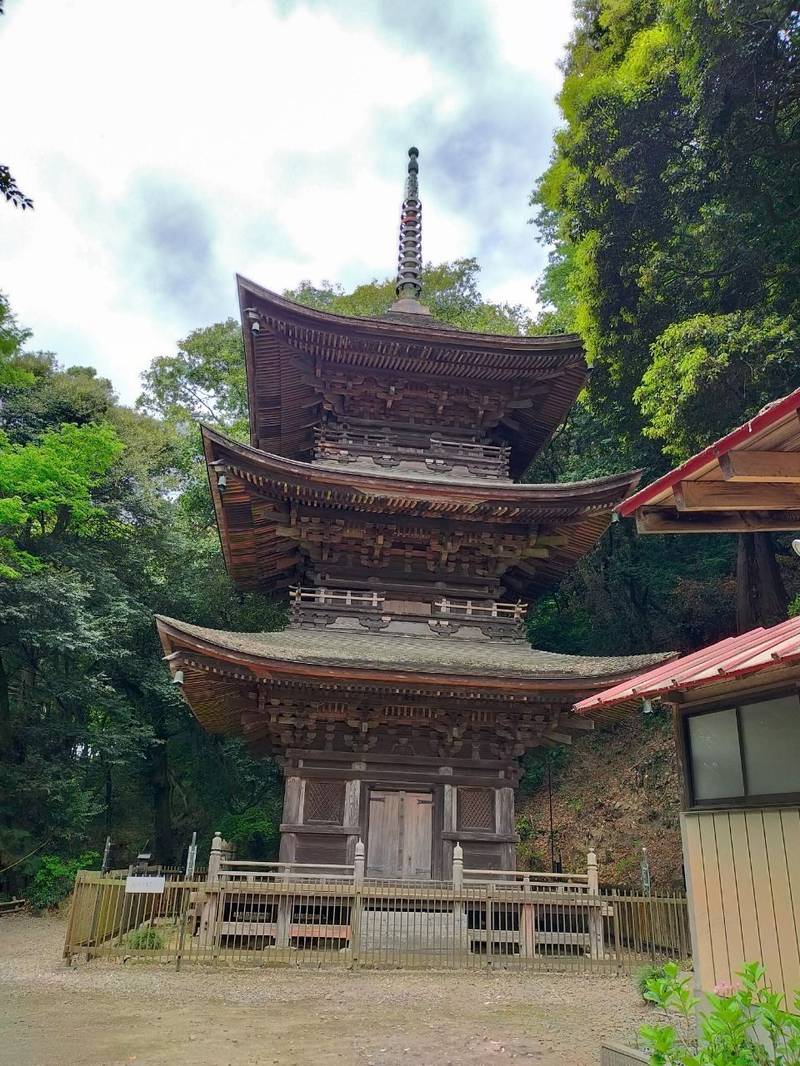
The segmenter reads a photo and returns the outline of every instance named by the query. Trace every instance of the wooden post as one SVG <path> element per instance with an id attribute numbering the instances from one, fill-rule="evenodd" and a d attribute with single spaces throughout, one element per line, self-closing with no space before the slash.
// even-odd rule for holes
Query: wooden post
<path id="1" fill-rule="evenodd" d="M 187 852 L 185 872 L 185 880 L 191 880 L 194 876 L 197 851 L 197 834 L 195 830 L 192 835 L 192 839 Z"/>
<path id="2" fill-rule="evenodd" d="M 452 875 L 453 887 L 454 891 L 462 892 L 463 886 L 463 849 L 458 841 L 453 850 Z"/>
<path id="3" fill-rule="evenodd" d="M 212 840 L 207 873 L 207 881 L 209 884 L 219 879 L 220 870 L 223 850 L 223 840 L 221 834 L 217 830 Z"/>
<path id="4" fill-rule="evenodd" d="M 354 884 L 357 888 L 363 885 L 365 873 L 365 847 L 363 841 L 359 838 L 355 847 L 354 872 Z"/>
<path id="5" fill-rule="evenodd" d="M 355 965 L 359 963 L 363 907 L 362 894 L 365 872 L 365 845 L 360 837 L 355 845 L 354 870 L 354 887 L 351 905 L 350 930 L 351 964 Z"/>
<path id="6" fill-rule="evenodd" d="M 604 941 L 602 907 L 602 902 L 599 895 L 599 876 L 596 853 L 592 850 L 587 855 L 587 883 L 589 900 L 588 901 L 589 908 L 588 913 L 590 941 L 590 958 L 598 959 L 604 957 Z"/>
<path id="7" fill-rule="evenodd" d="M 599 894 L 599 874 L 596 854 L 593 850 L 588 853 L 587 860 L 587 866 L 588 886 L 589 894 L 593 896 Z"/>
<path id="8" fill-rule="evenodd" d="M 206 883 L 207 887 L 206 898 L 202 908 L 200 931 L 201 942 L 206 946 L 210 945 L 214 939 L 219 899 L 219 877 L 224 843 L 221 835 L 217 830 L 212 840 L 209 858 Z"/>
<path id="9" fill-rule="evenodd" d="M 459 947 L 463 949 L 466 932 L 466 910 L 463 898 L 454 899 L 453 908 L 453 934 Z M 452 877 L 454 897 L 463 893 L 463 849 L 460 842 L 456 842 L 453 848 L 452 857 Z"/>

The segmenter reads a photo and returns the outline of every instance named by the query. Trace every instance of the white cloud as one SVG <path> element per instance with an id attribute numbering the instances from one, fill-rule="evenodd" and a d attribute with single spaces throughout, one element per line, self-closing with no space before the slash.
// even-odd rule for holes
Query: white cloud
<path id="1" fill-rule="evenodd" d="M 416 141 L 422 148 L 425 255 L 435 261 L 476 253 L 492 239 L 483 280 L 493 297 L 532 303 L 526 271 L 537 252 L 518 253 L 528 211 L 525 202 L 539 162 L 527 159 L 511 190 L 479 181 L 480 210 L 463 210 L 444 174 L 425 167 L 437 140 L 474 119 L 475 105 L 504 79 L 530 95 L 534 112 L 519 114 L 527 135 L 537 124 L 542 128 L 541 163 L 546 159 L 557 77 L 554 64 L 569 30 L 568 0 L 546 5 L 519 0 L 485 0 L 482 7 L 491 32 L 485 43 L 499 83 L 475 84 L 475 72 L 440 56 L 440 41 L 389 34 L 366 6 L 347 20 L 334 3 L 281 5 L 263 0 L 147 0 L 131 5 L 100 0 L 10 0 L 0 26 L 0 57 L 5 85 L 18 88 L 21 105 L 3 112 L 3 153 L 22 189 L 35 199 L 35 211 L 22 213 L 0 204 L 3 238 L 0 247 L 0 284 L 21 321 L 34 329 L 34 345 L 55 350 L 68 363 L 91 363 L 114 381 L 126 401 L 135 398 L 140 370 L 192 328 L 236 311 L 232 276 L 237 270 L 276 290 L 294 285 L 302 278 L 338 280 L 347 285 L 393 272 L 405 147 Z M 499 153 L 519 154 L 519 144 L 493 143 L 484 149 L 496 168 Z M 446 15 L 455 25 L 473 11 L 453 2 Z"/>

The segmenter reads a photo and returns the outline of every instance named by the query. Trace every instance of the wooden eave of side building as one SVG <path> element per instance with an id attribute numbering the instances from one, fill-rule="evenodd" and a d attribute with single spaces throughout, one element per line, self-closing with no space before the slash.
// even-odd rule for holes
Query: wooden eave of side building
<path id="1" fill-rule="evenodd" d="M 502 552 L 502 539 L 525 541 L 528 558 L 509 568 L 501 578 L 514 597 L 537 592 L 561 578 L 581 556 L 590 550 L 609 524 L 613 507 L 637 485 L 639 471 L 584 482 L 547 484 L 488 483 L 484 480 L 451 480 L 339 470 L 276 456 L 235 442 L 203 426 L 204 449 L 209 470 L 225 468 L 227 486 L 223 496 L 212 473 L 210 483 L 225 561 L 231 577 L 240 588 L 280 589 L 302 581 L 304 562 L 300 548 L 302 520 L 330 522 L 332 544 L 344 526 L 365 527 L 380 524 L 384 530 L 415 527 L 445 537 L 449 528 L 462 536 L 496 536 L 498 557 Z"/>
<path id="2" fill-rule="evenodd" d="M 800 389 L 770 405 L 752 419 L 626 500 L 616 508 L 620 516 L 635 516 L 639 533 L 691 533 L 785 531 L 800 530 L 800 393 Z"/>
<path id="3" fill-rule="evenodd" d="M 460 385 L 475 393 L 507 395 L 507 403 L 499 405 L 494 435 L 511 446 L 511 470 L 516 476 L 524 471 L 570 410 L 588 375 L 581 340 L 575 335 L 529 337 L 472 333 L 453 329 L 425 315 L 354 318 L 314 310 L 294 303 L 237 275 L 247 376 L 252 446 L 290 458 L 310 459 L 314 444 L 314 431 L 322 421 L 324 406 L 318 379 L 329 372 L 384 378 L 396 389 L 399 379 L 423 384 L 447 404 L 447 393 Z"/>

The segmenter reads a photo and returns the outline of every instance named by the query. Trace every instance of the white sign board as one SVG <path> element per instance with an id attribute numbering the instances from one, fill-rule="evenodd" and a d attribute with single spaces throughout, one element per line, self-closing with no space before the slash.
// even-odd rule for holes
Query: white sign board
<path id="1" fill-rule="evenodd" d="M 143 875 L 129 875 L 126 880 L 125 893 L 163 893 L 165 886 L 165 876 Z"/>

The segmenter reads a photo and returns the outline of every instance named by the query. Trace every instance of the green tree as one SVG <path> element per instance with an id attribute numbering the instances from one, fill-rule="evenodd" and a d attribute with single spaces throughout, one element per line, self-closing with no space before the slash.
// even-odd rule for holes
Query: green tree
<path id="1" fill-rule="evenodd" d="M 475 258 L 467 258 L 435 265 L 428 262 L 423 269 L 421 302 L 429 308 L 434 318 L 467 331 L 506 334 L 527 333 L 532 323 L 522 305 L 499 304 L 484 300 L 478 286 L 479 266 Z M 288 299 L 328 312 L 358 317 L 378 317 L 388 312 L 395 299 L 395 280 L 387 278 L 360 285 L 347 294 L 341 286 L 325 281 L 318 287 L 305 280 L 296 288 L 283 293 Z"/>
<path id="2" fill-rule="evenodd" d="M 800 245 L 798 38 L 796 9 L 778 0 L 738 0 L 712 5 L 701 0 L 585 0 L 578 5 L 576 29 L 568 51 L 560 103 L 565 123 L 556 136 L 552 161 L 533 193 L 541 235 L 555 247 L 538 292 L 550 305 L 542 319 L 580 330 L 594 370 L 584 400 L 601 436 L 652 476 L 734 426 L 795 386 L 798 350 L 796 278 Z M 748 533 L 738 540 L 737 619 L 740 628 L 776 621 L 786 613 L 786 594 L 769 535 Z"/>

